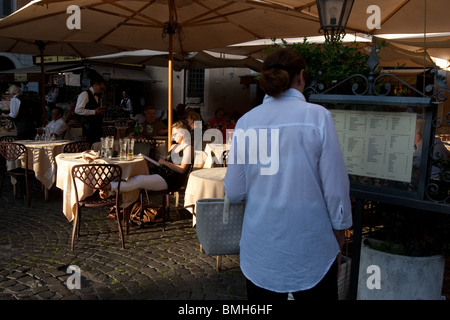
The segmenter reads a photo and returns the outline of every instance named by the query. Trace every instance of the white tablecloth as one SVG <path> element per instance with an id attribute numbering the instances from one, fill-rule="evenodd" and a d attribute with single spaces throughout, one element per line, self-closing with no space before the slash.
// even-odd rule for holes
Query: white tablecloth
<path id="1" fill-rule="evenodd" d="M 184 206 L 194 205 L 194 213 L 197 200 L 207 198 L 223 198 L 225 195 L 224 185 L 223 183 L 225 176 L 227 167 L 217 167 L 215 168 L 208 168 L 192 171 L 189 177 L 185 192 Z M 192 223 L 195 225 L 195 215 Z"/>
<path id="2" fill-rule="evenodd" d="M 83 153 L 62 153 L 55 158 L 58 165 L 58 172 L 59 172 L 56 183 L 57 187 L 63 190 L 63 213 L 69 221 L 72 221 L 76 214 L 76 197 L 73 185 L 71 169 L 75 165 L 88 163 L 82 158 Z M 122 169 L 122 180 L 126 180 L 133 176 L 144 174 L 149 174 L 148 167 L 145 160 L 139 156 L 135 156 L 133 160 L 124 160 L 122 161 L 117 158 L 107 159 L 109 158 L 97 158 L 91 163 L 98 164 L 118 164 Z M 127 207 L 137 200 L 139 194 L 139 190 L 135 190 L 127 193 L 122 193 L 122 202 L 121 207 Z M 80 199 L 83 199 L 93 194 L 93 190 L 85 186 L 79 180 L 77 181 L 78 190 Z"/>
<path id="3" fill-rule="evenodd" d="M 57 170 L 57 166 L 54 158 L 59 154 L 63 152 L 64 146 L 72 141 L 67 140 L 43 141 L 27 140 L 17 140 L 16 143 L 24 144 L 28 150 L 28 168 L 34 171 L 37 179 L 48 189 L 50 189 L 56 179 Z M 8 169 L 26 166 L 23 158 L 14 163 L 8 162 Z"/>

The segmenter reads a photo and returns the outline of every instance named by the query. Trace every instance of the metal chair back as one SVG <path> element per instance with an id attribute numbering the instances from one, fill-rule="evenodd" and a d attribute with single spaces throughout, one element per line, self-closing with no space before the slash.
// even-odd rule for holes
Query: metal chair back
<path id="1" fill-rule="evenodd" d="M 4 136 L 0 137 L 0 142 L 15 142 L 17 140 L 17 136 L 14 136 L 10 135 L 8 136 Z"/>
<path id="2" fill-rule="evenodd" d="M 76 142 L 72 142 L 65 145 L 63 151 L 65 153 L 77 153 L 92 149 L 91 148 L 91 142 L 85 141 L 74 141 Z"/>
<path id="3" fill-rule="evenodd" d="M 122 175 L 122 171 L 121 166 L 109 164 L 81 164 L 72 167 L 72 176 L 76 200 L 77 213 L 73 224 L 71 248 L 73 251 L 74 247 L 74 241 L 75 235 L 79 235 L 81 214 L 81 207 L 95 207 L 116 206 L 116 218 L 121 241 L 122 248 L 125 248 L 121 223 L 118 212 L 120 211 L 120 183 Z M 115 197 L 103 199 L 98 195 L 97 196 L 96 191 L 104 188 L 113 181 L 117 181 L 118 185 Z M 82 199 L 79 198 L 79 191 L 77 185 L 77 180 L 81 181 L 86 186 L 94 190 L 94 195 Z"/>
<path id="4" fill-rule="evenodd" d="M 117 132 L 117 128 L 112 126 L 103 126 L 102 129 L 102 137 L 111 136 L 115 137 Z"/>
<path id="5" fill-rule="evenodd" d="M 34 174 L 34 170 L 29 170 L 28 163 L 28 150 L 26 146 L 22 144 L 14 142 L 0 142 L 0 154 L 5 160 L 4 164 L 2 163 L 3 168 L 2 171 L 14 177 L 21 176 L 25 177 L 26 197 L 27 199 L 28 205 L 29 207 L 31 203 L 29 187 L 29 183 L 28 176 Z M 7 161 L 12 162 L 22 158 L 25 164 L 25 168 L 19 168 L 7 170 Z"/>

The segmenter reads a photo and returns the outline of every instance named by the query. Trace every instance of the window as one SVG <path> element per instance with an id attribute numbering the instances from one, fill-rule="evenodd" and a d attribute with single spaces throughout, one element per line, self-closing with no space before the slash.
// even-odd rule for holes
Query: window
<path id="1" fill-rule="evenodd" d="M 203 103 L 204 99 L 204 93 L 205 75 L 205 71 L 197 69 L 198 70 L 189 70 L 188 74 L 187 89 L 186 96 L 187 94 L 187 102 L 190 104 L 199 104 Z"/>
<path id="2" fill-rule="evenodd" d="M 16 1 L 14 0 L 3 0 L 1 5 L 0 8 L 0 18 L 3 18 L 9 15 L 15 11 L 16 9 Z"/>

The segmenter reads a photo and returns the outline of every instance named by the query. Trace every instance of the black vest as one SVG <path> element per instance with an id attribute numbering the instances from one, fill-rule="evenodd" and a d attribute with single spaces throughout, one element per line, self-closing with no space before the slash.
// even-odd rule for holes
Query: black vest
<path id="1" fill-rule="evenodd" d="M 85 107 L 85 109 L 95 110 L 96 109 L 100 107 L 100 102 L 97 102 L 95 98 L 94 93 L 93 95 L 90 89 L 86 90 L 86 91 L 88 94 L 88 102 Z"/>
<path id="2" fill-rule="evenodd" d="M 85 135 L 88 141 L 94 142 L 99 141 L 102 134 L 102 123 L 103 119 L 102 115 L 92 115 L 86 116 L 81 116 L 81 121 L 83 125 L 83 135 Z M 100 102 L 97 102 L 94 95 L 90 89 L 86 90 L 88 97 L 88 101 L 86 105 L 85 104 L 85 109 L 94 110 L 100 107 Z"/>
<path id="3" fill-rule="evenodd" d="M 16 96 L 20 100 L 20 104 L 19 111 L 17 117 L 13 119 L 15 125 L 17 130 L 17 136 L 21 139 L 34 139 L 34 136 L 36 127 L 33 120 L 33 112 L 31 103 L 27 99 L 22 96 Z"/>

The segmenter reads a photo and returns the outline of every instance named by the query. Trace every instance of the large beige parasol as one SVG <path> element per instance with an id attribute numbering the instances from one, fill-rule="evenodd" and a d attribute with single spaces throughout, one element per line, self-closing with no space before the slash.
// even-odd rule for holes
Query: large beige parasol
<path id="1" fill-rule="evenodd" d="M 347 33 L 355 32 L 373 35 L 379 34 L 420 33 L 427 33 L 450 32 L 450 27 L 448 20 L 448 13 L 450 9 L 450 2 L 446 0 L 354 0 L 350 16 L 346 27 Z M 268 2 L 272 2 L 294 11 L 299 11 L 317 19 L 318 15 L 316 1 L 304 0 L 265 0 Z"/>
<path id="2" fill-rule="evenodd" d="M 172 123 L 172 65 L 174 52 L 182 54 L 261 38 L 282 37 L 289 37 L 315 34 L 319 28 L 318 20 L 304 14 L 264 0 L 252 1 L 208 0 L 52 0 L 36 0 L 9 16 L 0 21 L 0 37 L 8 37 L 16 39 L 28 39 L 69 43 L 92 43 L 117 47 L 127 47 L 135 49 L 149 49 L 169 52 L 168 65 L 169 84 L 168 97 L 168 122 Z M 70 29 L 67 25 L 68 20 L 70 28 L 78 25 L 80 29 Z"/>
<path id="3" fill-rule="evenodd" d="M 109 54 L 126 50 L 128 48 L 91 43 L 68 43 L 52 41 L 39 41 L 28 39 L 16 39 L 0 37 L 0 52 L 4 52 L 37 55 L 41 57 L 41 78 L 40 82 L 41 88 L 41 97 L 43 108 L 43 117 L 45 121 L 45 98 L 44 85 L 45 81 L 44 62 L 44 55 L 65 56 L 71 56 L 84 58 L 88 56 Z"/>
<path id="4" fill-rule="evenodd" d="M 261 71 L 262 67 L 262 61 L 246 56 L 241 56 L 237 57 L 223 54 L 223 55 L 214 52 L 200 51 L 191 53 L 185 56 L 174 54 L 173 61 L 173 69 L 176 71 L 195 69 L 224 68 L 232 67 L 243 68 L 248 68 L 257 71 Z M 87 57 L 87 60 L 92 61 L 106 62 L 116 64 L 138 64 L 143 65 L 164 67 L 167 66 L 168 54 L 164 52 L 142 49 L 144 50 L 130 51 L 100 56 Z"/>

